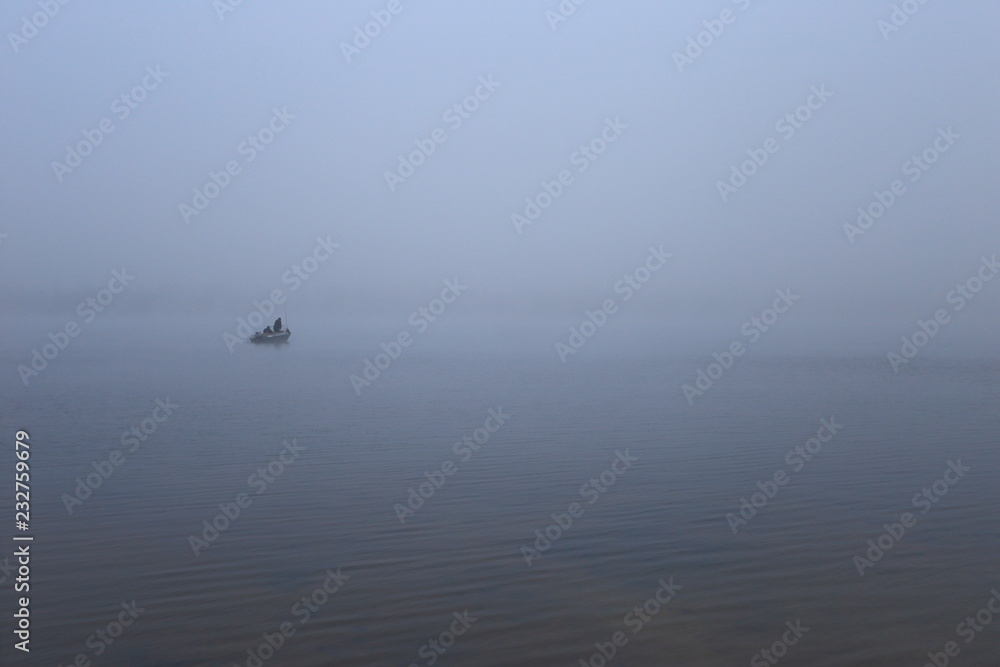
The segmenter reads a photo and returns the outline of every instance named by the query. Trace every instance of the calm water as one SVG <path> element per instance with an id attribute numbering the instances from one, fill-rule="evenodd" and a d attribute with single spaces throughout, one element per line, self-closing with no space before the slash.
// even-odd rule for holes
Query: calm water
<path id="1" fill-rule="evenodd" d="M 158 666 L 259 664 L 247 656 L 287 622 L 295 629 L 265 665 L 401 665 L 519 665 L 580 665 L 620 631 L 627 641 L 610 665 L 745 665 L 784 637 L 788 621 L 808 629 L 779 662 L 790 665 L 921 665 L 950 640 L 962 648 L 952 665 L 995 665 L 1000 655 L 1000 619 L 966 641 L 955 626 L 984 607 L 999 582 L 998 361 L 923 357 L 895 376 L 883 357 L 746 355 L 690 407 L 679 390 L 711 358 L 654 352 L 622 356 L 580 353 L 563 366 L 548 347 L 486 353 L 464 337 L 455 346 L 415 344 L 358 397 L 347 380 L 394 330 L 366 335 L 321 338 L 303 333 L 282 349 L 240 347 L 230 355 L 217 336 L 185 342 L 152 329 L 78 340 L 26 389 L 10 370 L 44 335 L 7 349 L 2 424 L 8 446 L 16 428 L 29 428 L 32 439 L 32 653 L 12 651 L 8 619 L 2 647 L 3 664 L 69 665 L 81 652 L 96 665 Z M 897 544 L 860 576 L 853 559 L 907 510 L 917 517 Z M 790 480 L 734 535 L 725 517 L 781 469 Z M 62 498 L 116 448 L 125 460 L 70 516 Z M 394 507 L 450 459 L 457 470 L 401 525 Z M 242 492 L 251 503 L 196 557 L 189 540 Z M 576 501 L 584 511 L 530 566 L 520 551 Z M 913 498 L 958 460 L 969 469 L 925 515 L 913 506 Z M 120 435 L 152 415 L 158 398 L 180 406 L 132 453 Z M 799 465 L 785 457 L 830 418 L 843 425 L 812 459 Z M 483 426 L 492 408 L 510 416 L 467 461 L 452 446 Z M 113 622 L 132 599 L 143 611 L 110 646 L 88 637 Z M 580 488 L 610 468 L 619 450 L 635 460 L 608 486 Z M 678 589 L 667 604 L 651 603 L 641 624 L 630 613 L 672 578 Z M 300 449 L 268 484 L 250 476 L 278 460 L 287 440 Z M 308 622 L 298 601 L 315 593 L 338 567 L 342 581 L 335 594 L 316 594 Z M 450 645 L 454 614 L 467 612 L 466 630 Z M 4 491 L 1 511 L 12 518 L 10 494 Z M 449 645 L 442 656 L 427 644 L 432 639 Z M 2 608 L 13 609 L 8 577 Z"/>

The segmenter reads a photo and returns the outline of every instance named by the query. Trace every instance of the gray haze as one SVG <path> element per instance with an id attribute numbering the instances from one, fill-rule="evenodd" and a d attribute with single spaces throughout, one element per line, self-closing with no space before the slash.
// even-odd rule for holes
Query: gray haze
<path id="1" fill-rule="evenodd" d="M 404 326 L 410 313 L 440 293 L 444 280 L 457 278 L 468 287 L 450 314 L 464 318 L 559 317 L 542 346 L 612 296 L 616 282 L 644 262 L 651 245 L 673 255 L 610 325 L 620 331 L 654 321 L 695 339 L 705 327 L 715 332 L 702 353 L 738 336 L 740 324 L 772 303 L 777 288 L 802 295 L 793 312 L 798 332 L 872 331 L 874 349 L 888 349 L 946 303 L 946 294 L 1000 249 L 996 220 L 1000 49 L 996 37 L 1000 6 L 988 1 L 930 2 L 884 36 L 894 3 L 851 0 L 800 2 L 585 2 L 553 29 L 545 12 L 558 11 L 558 1 L 400 2 L 401 11 L 348 61 L 343 48 L 389 1 L 242 3 L 222 13 L 210 0 L 163 3 L 69 1 L 29 39 L 13 39 L 40 4 L 18 0 L 2 5 L 3 216 L 0 225 L 0 306 L 4 315 L 43 314 L 58 325 L 123 267 L 136 277 L 110 308 L 117 316 L 132 313 L 209 313 L 231 323 L 274 289 L 283 289 L 295 314 L 376 317 Z M 1000 281 L 988 284 L 950 324 L 952 341 L 994 337 Z M 851 243 L 844 228 L 897 178 L 907 187 L 884 216 Z M 773 136 L 780 148 L 724 203 L 716 184 Z M 565 169 L 574 180 L 538 219 L 518 232 L 511 218 Z M 448 138 L 392 192 L 384 175 L 439 127 Z M 178 209 L 233 159 L 242 171 L 187 224 Z M 52 165 L 106 118 L 115 128 L 61 182 Z M 294 292 L 281 276 L 312 253 L 319 236 L 340 247 Z M 960 138 L 914 183 L 902 168 L 948 128 Z M 627 127 L 584 172 L 571 161 L 575 150 L 599 136 L 608 118 Z M 735 19 L 681 72 L 674 57 L 726 9 Z M 241 142 L 268 125 L 276 108 L 295 116 L 251 162 L 240 151 Z M 807 101 L 814 86 L 833 94 L 786 140 L 775 123 Z M 457 128 L 442 114 L 477 90 L 481 78 L 499 84 Z M 125 118 L 115 100 L 148 78 L 147 68 L 163 72 L 162 79 Z"/>

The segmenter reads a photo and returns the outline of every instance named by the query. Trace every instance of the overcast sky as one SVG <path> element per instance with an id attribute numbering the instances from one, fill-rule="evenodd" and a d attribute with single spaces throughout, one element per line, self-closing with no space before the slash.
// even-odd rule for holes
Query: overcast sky
<path id="1" fill-rule="evenodd" d="M 761 310 L 781 287 L 803 294 L 802 308 L 821 317 L 863 319 L 892 312 L 905 322 L 928 316 L 1000 246 L 997 222 L 999 4 L 985 0 L 926 3 L 893 25 L 893 3 L 870 0 L 651 2 L 589 0 L 562 18 L 559 1 L 244 2 L 224 12 L 220 2 L 69 2 L 48 18 L 37 1 L 9 0 L 2 7 L 3 216 L 0 220 L 0 300 L 7 315 L 29 307 L 64 308 L 106 286 L 112 270 L 125 268 L 136 277 L 120 307 L 237 311 L 281 288 L 298 309 L 414 309 L 456 276 L 470 287 L 464 310 L 516 314 L 591 308 L 613 295 L 616 282 L 645 262 L 651 245 L 673 255 L 634 302 L 636 313 L 711 317 Z M 853 236 L 845 228 L 898 178 L 905 188 L 880 220 Z M 296 291 L 283 276 L 315 251 L 318 236 L 339 246 Z M 511 221 L 565 169 L 572 180 L 530 225 Z M 237 171 L 196 216 L 183 210 L 232 160 Z M 768 157 L 738 189 L 719 192 L 750 152 Z M 435 144 L 406 178 L 387 178 L 411 152 Z M 1000 281 L 983 289 L 978 313 L 996 313 Z M 907 162 L 936 144 L 936 163 L 916 172 Z M 592 161 L 577 151 L 603 135 L 610 140 Z M 797 110 L 804 121 L 777 123 Z M 251 135 L 272 142 L 252 149 Z M 84 157 L 67 156 L 83 142 Z"/>

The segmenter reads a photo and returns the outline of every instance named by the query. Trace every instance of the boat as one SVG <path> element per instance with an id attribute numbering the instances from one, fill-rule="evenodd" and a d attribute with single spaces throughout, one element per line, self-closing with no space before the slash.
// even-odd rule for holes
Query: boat
<path id="1" fill-rule="evenodd" d="M 280 317 L 275 320 L 274 325 L 265 328 L 263 332 L 256 332 L 249 338 L 249 342 L 257 344 L 276 344 L 287 343 L 291 334 L 290 330 L 286 328 L 282 329 L 282 321 Z"/>

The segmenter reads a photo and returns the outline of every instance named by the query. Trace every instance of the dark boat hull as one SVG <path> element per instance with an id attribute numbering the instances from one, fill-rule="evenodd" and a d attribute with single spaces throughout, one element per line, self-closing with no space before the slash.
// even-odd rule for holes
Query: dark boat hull
<path id="1" fill-rule="evenodd" d="M 290 336 L 290 331 L 282 331 L 284 332 L 269 334 L 256 334 L 249 339 L 249 342 L 256 344 L 278 344 L 287 343 Z"/>

